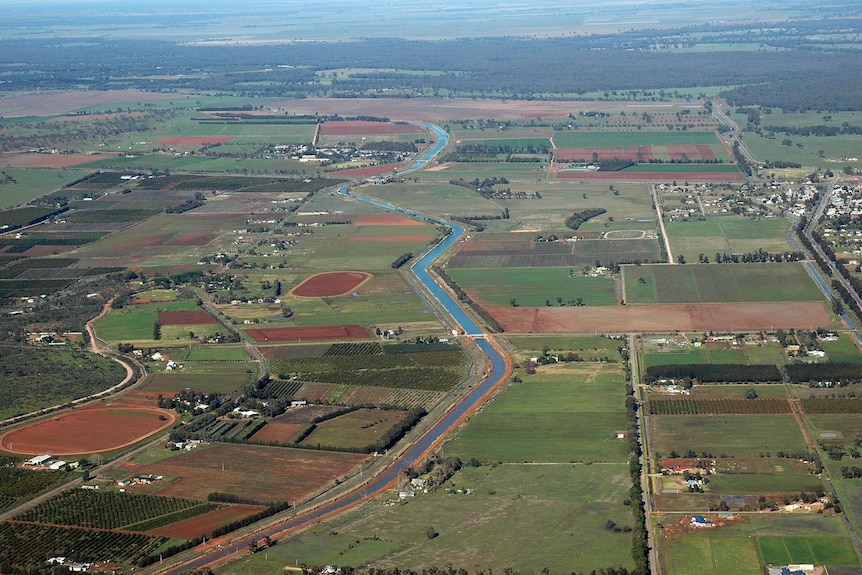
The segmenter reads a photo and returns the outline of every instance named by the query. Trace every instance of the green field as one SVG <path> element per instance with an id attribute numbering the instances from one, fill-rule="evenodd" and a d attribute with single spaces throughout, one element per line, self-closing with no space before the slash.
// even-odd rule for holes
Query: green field
<path id="1" fill-rule="evenodd" d="M 728 345 L 709 343 L 700 346 L 688 345 L 683 347 L 669 346 L 658 348 L 647 343 L 644 347 L 643 357 L 645 366 L 664 365 L 716 363 L 739 364 L 782 364 L 787 360 L 783 350 L 778 344 L 765 344 L 757 346 L 742 345 L 732 347 Z"/>
<path id="2" fill-rule="evenodd" d="M 650 429 L 652 436 L 652 449 L 666 457 L 671 451 L 684 452 L 690 449 L 699 454 L 710 453 L 716 456 L 747 456 L 778 452 L 782 450 L 800 453 L 807 452 L 808 448 L 794 417 L 789 415 L 749 416 L 711 416 L 664 415 L 650 417 Z"/>
<path id="3" fill-rule="evenodd" d="M 507 341 L 516 351 L 516 357 L 520 360 L 541 355 L 546 351 L 551 355 L 565 355 L 570 352 L 575 353 L 586 361 L 599 361 L 606 358 L 610 361 L 616 362 L 620 360 L 619 347 L 625 347 L 627 343 L 623 340 L 591 336 L 583 337 L 549 336 L 519 336 L 517 337 L 508 337 Z"/>
<path id="4" fill-rule="evenodd" d="M 723 216 L 694 221 L 674 221 L 666 222 L 665 226 L 671 245 L 671 249 L 675 258 L 682 254 L 690 264 L 698 261 L 699 254 L 704 254 L 711 262 L 715 262 L 715 253 L 728 254 L 752 252 L 762 249 L 771 253 L 783 253 L 792 250 L 787 240 L 792 224 L 787 218 L 766 218 L 754 219 L 730 216 Z"/>
<path id="5" fill-rule="evenodd" d="M 462 469 L 443 488 L 428 494 L 419 493 L 404 504 L 386 506 L 379 500 L 322 525 L 316 525 L 301 534 L 283 540 L 266 552 L 248 556 L 221 569 L 225 575 L 278 575 L 286 564 L 303 563 L 310 564 L 369 565 L 384 568 L 417 569 L 434 565 L 446 565 L 471 570 L 477 565 L 501 571 L 508 567 L 520 573 L 532 573 L 545 566 L 553 573 L 586 572 L 612 566 L 632 567 L 630 533 L 616 533 L 604 527 L 609 519 L 621 526 L 631 526 L 631 510 L 622 504 L 632 486 L 624 464 L 586 466 L 559 465 L 553 466 L 505 465 Z M 425 535 L 431 526 L 440 534 L 430 541 Z M 471 494 L 457 493 L 456 489 L 471 490 Z M 395 494 L 391 492 L 386 497 L 391 500 Z"/>
<path id="6" fill-rule="evenodd" d="M 551 462 L 586 461 L 623 462 L 628 450 L 625 440 L 614 439 L 614 432 L 626 428 L 623 402 L 625 397 L 623 374 L 619 366 L 567 364 L 541 367 L 536 375 L 523 375 L 523 383 L 512 385 L 487 409 L 474 417 L 470 424 L 446 451 L 465 460 L 474 457 L 484 461 L 523 462 Z"/>
<path id="7" fill-rule="evenodd" d="M 559 306 L 558 298 L 562 298 L 564 305 L 572 305 L 568 302 L 581 298 L 584 306 L 608 306 L 617 304 L 616 281 L 611 277 L 587 277 L 578 273 L 572 277 L 568 268 L 537 268 L 512 268 L 452 269 L 448 272 L 460 287 L 472 294 L 480 301 L 499 305 L 511 305 L 511 300 L 515 299 L 518 306 L 534 307 Z"/>
<path id="8" fill-rule="evenodd" d="M 58 170 L 36 170 L 4 167 L 0 173 L 0 181 L 5 182 L 0 185 L 0 209 L 19 205 L 58 189 L 82 176 L 79 172 L 62 169 Z M 9 180 L 4 179 L 8 176 Z"/>
<path id="9" fill-rule="evenodd" d="M 716 134 L 710 131 L 698 132 L 694 131 L 676 132 L 600 132 L 567 131 L 554 133 L 554 142 L 558 148 L 590 148 L 640 146 L 694 145 L 701 144 L 719 144 Z"/>
<path id="10" fill-rule="evenodd" d="M 679 163 L 675 164 L 665 163 L 646 163 L 628 167 L 621 171 L 627 173 L 678 173 L 683 175 L 687 173 L 699 173 L 703 172 L 737 174 L 741 173 L 738 167 L 734 164 L 715 164 L 693 163 Z"/>
<path id="11" fill-rule="evenodd" d="M 97 321 L 95 325 L 97 336 L 102 339 L 113 342 L 123 342 L 147 340 L 153 340 L 153 327 L 157 320 L 159 312 L 166 311 L 193 311 L 198 309 L 196 302 L 189 300 L 166 302 L 132 305 L 119 309 L 114 309 L 106 316 Z"/>
<path id="12" fill-rule="evenodd" d="M 635 304 L 666 303 L 746 302 L 804 301 L 821 301 L 823 295 L 802 264 L 794 263 L 756 264 L 664 265 L 623 266 L 626 302 Z"/>

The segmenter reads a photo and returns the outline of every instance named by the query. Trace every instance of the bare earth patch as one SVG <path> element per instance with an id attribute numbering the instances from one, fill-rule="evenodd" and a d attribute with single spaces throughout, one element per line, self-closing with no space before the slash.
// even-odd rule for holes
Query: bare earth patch
<path id="1" fill-rule="evenodd" d="M 109 153 L 89 154 L 85 153 L 63 154 L 33 153 L 23 153 L 19 154 L 3 154 L 0 158 L 0 163 L 8 167 L 19 168 L 64 168 L 94 162 L 100 160 L 117 156 L 117 153 Z"/>
<path id="2" fill-rule="evenodd" d="M 824 303 L 812 302 L 785 303 L 636 305 L 605 307 L 563 307 L 541 308 L 492 306 L 487 309 L 501 324 L 506 332 L 521 333 L 547 333 L 570 332 L 579 333 L 612 332 L 655 332 L 721 330 L 725 331 L 788 328 L 817 328 L 831 325 L 831 319 Z"/>
<path id="3" fill-rule="evenodd" d="M 344 295 L 352 292 L 373 277 L 370 273 L 352 271 L 350 272 L 327 272 L 313 275 L 289 291 L 291 295 L 302 297 L 328 297 Z"/>

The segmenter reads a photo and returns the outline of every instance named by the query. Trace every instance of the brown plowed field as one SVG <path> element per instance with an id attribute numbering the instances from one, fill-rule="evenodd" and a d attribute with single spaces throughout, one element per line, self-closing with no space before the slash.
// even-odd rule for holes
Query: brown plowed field
<path id="1" fill-rule="evenodd" d="M 489 312 L 500 322 L 506 332 L 523 333 L 547 333 L 570 332 L 580 333 L 611 332 L 652 332 L 720 330 L 727 331 L 787 328 L 817 328 L 831 325 L 831 320 L 825 304 L 813 302 L 788 303 L 641 305 L 604 307 L 518 308 L 498 306 L 488 308 Z"/>
<path id="2" fill-rule="evenodd" d="M 172 325 L 192 325 L 215 324 L 218 322 L 210 315 L 204 311 L 197 310 L 195 311 L 174 311 L 160 312 L 158 315 L 158 323 L 165 326 Z"/>
<path id="3" fill-rule="evenodd" d="M 214 144 L 223 144 L 232 140 L 233 136 L 163 136 L 156 143 L 161 146 L 200 146 Z"/>
<path id="4" fill-rule="evenodd" d="M 245 332 L 257 342 L 272 341 L 302 341 L 352 339 L 368 339 L 372 337 L 366 329 L 358 325 L 338 325 L 334 326 L 296 327 L 250 329 Z"/>
<path id="5" fill-rule="evenodd" d="M 367 455 L 265 446 L 220 443 L 194 449 L 161 462 L 135 467 L 135 474 L 153 474 L 177 478 L 170 482 L 158 482 L 158 495 L 206 500 L 209 493 L 216 491 L 265 502 L 298 501 L 319 490 L 367 459 Z M 152 493 L 150 484 L 146 492 Z"/>
<path id="6" fill-rule="evenodd" d="M 284 444 L 291 443 L 295 437 L 308 426 L 308 424 L 292 423 L 285 423 L 276 421 L 269 422 L 252 436 L 252 441 L 257 442 L 272 442 Z"/>
<path id="7" fill-rule="evenodd" d="M 362 214 L 354 220 L 354 225 L 359 226 L 407 226 L 414 225 L 418 226 L 423 225 L 421 222 L 407 217 L 394 214 Z"/>
<path id="8" fill-rule="evenodd" d="M 73 410 L 48 419 L 6 432 L 0 438 L 0 446 L 4 451 L 29 455 L 48 454 L 60 456 L 79 455 L 112 451 L 132 444 L 171 426 L 177 419 L 176 413 L 168 410 L 142 407 L 132 408 L 100 405 L 96 407 Z"/>
<path id="9" fill-rule="evenodd" d="M 132 102 L 141 102 L 187 98 L 191 96 L 132 90 L 114 90 L 108 91 L 86 90 L 67 90 L 65 91 L 35 91 L 14 93 L 4 97 L 0 103 L 0 115 L 8 117 L 52 115 L 62 114 L 101 104 L 108 104 Z"/>
<path id="10" fill-rule="evenodd" d="M 410 124 L 394 124 L 386 122 L 362 121 L 329 121 L 321 124 L 319 131 L 319 136 L 346 135 L 390 135 L 420 133 L 425 132 L 421 127 Z"/>
<path id="11" fill-rule="evenodd" d="M 344 295 L 352 292 L 371 278 L 371 273 L 352 271 L 350 272 L 328 272 L 312 275 L 290 291 L 290 295 L 302 297 L 328 297 Z"/>
<path id="12" fill-rule="evenodd" d="M 187 539 L 203 536 L 211 537 L 213 530 L 223 526 L 245 518 L 265 510 L 265 506 L 245 505 L 232 505 L 203 515 L 179 522 L 147 532 L 148 535 L 155 535 Z"/>
<path id="13" fill-rule="evenodd" d="M 119 154 L 113 153 L 87 154 L 83 153 L 69 154 L 52 154 L 27 153 L 23 154 L 3 154 L 0 158 L 0 164 L 10 167 L 19 168 L 64 168 L 93 162 L 109 158 L 115 157 Z"/>

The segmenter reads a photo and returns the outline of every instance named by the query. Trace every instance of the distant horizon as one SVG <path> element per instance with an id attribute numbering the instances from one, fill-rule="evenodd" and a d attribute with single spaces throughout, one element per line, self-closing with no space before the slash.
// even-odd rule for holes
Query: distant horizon
<path id="1" fill-rule="evenodd" d="M 187 0 L 179 2 L 160 0 L 145 3 L 119 3 L 114 0 L 0 0 L 0 7 L 6 9 L 5 26 L 0 27 L 0 39 L 67 37 L 133 38 L 223 44 L 283 43 L 297 41 L 335 41 L 374 37 L 397 37 L 406 39 L 427 40 L 505 36 L 546 37 L 615 33 L 648 28 L 666 29 L 730 22 L 776 21 L 859 13 L 859 6 L 850 0 L 835 2 L 820 0 L 803 7 L 789 6 L 779 0 L 769 1 L 756 5 L 740 0 L 717 2 L 690 0 L 683 5 L 662 0 L 611 0 L 606 2 L 550 0 L 537 5 L 521 0 L 430 1 L 419 4 L 406 0 L 390 0 L 384 3 L 367 0 L 331 0 L 313 5 L 295 0 L 279 2 L 256 0 L 240 5 L 224 0 Z"/>

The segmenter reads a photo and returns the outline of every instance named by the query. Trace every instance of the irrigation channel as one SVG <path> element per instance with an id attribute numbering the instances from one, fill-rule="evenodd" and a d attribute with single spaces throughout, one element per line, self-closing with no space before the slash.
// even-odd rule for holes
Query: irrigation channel
<path id="1" fill-rule="evenodd" d="M 202 568 L 220 562 L 245 550 L 252 541 L 258 541 L 267 536 L 277 539 L 299 529 L 341 513 L 386 490 L 397 481 L 403 472 L 418 462 L 470 413 L 481 405 L 490 392 L 510 375 L 508 359 L 487 340 L 482 330 L 459 305 L 455 299 L 433 279 L 428 270 L 435 260 L 460 239 L 465 232 L 463 227 L 426 215 L 353 193 L 348 186 L 339 191 L 344 195 L 392 211 L 450 228 L 451 233 L 411 267 L 412 271 L 428 291 L 451 316 L 466 336 L 472 338 L 476 346 L 488 358 L 490 369 L 481 382 L 466 392 L 465 396 L 385 470 L 368 483 L 329 503 L 285 521 L 270 529 L 224 548 L 216 548 L 196 559 L 165 572 L 173 574 Z M 448 143 L 448 134 L 435 125 L 420 123 L 424 127 L 433 130 L 438 136 L 438 143 L 428 150 L 409 168 L 398 173 L 403 174 L 420 169 Z"/>

